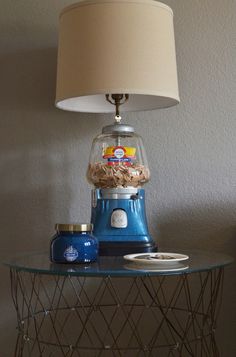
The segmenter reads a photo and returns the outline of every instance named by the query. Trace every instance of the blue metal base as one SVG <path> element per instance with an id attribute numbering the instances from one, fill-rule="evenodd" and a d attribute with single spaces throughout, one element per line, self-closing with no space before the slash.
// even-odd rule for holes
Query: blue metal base
<path id="1" fill-rule="evenodd" d="M 142 253 L 146 253 L 157 252 L 158 250 L 156 245 L 154 242 L 145 244 L 138 241 L 134 241 L 130 242 L 131 241 L 117 242 L 112 241 L 108 242 L 100 241 L 99 246 L 99 255 L 102 256 L 121 256 L 129 254 Z"/>
<path id="2" fill-rule="evenodd" d="M 112 255 L 114 256 L 134 253 L 151 252 L 157 251 L 157 247 L 149 233 L 147 223 L 145 207 L 145 192 L 143 189 L 139 189 L 137 195 L 124 199 L 111 199 L 103 198 L 100 189 L 96 189 L 93 193 L 92 208 L 92 216 L 91 221 L 94 226 L 94 235 L 99 239 L 99 255 Z M 121 210 L 125 212 L 127 216 L 127 226 L 124 228 L 114 228 L 111 223 L 111 218 L 114 211 Z"/>

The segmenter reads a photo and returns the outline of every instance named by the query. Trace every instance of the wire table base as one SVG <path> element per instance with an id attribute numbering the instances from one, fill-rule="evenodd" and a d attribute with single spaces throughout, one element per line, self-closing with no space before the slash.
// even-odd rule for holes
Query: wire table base
<path id="1" fill-rule="evenodd" d="M 220 307 L 222 295 L 224 267 L 220 267 L 214 270 L 169 276 L 164 275 L 150 276 L 117 277 L 113 276 L 99 277 L 88 277 L 53 275 L 22 271 L 10 268 L 12 295 L 17 314 L 18 326 L 18 337 L 14 357 L 34 356 L 57 357 L 95 357 L 124 356 L 129 357 L 154 356 L 181 356 L 211 356 L 216 357 L 220 355 L 216 343 L 215 335 L 216 323 Z"/>

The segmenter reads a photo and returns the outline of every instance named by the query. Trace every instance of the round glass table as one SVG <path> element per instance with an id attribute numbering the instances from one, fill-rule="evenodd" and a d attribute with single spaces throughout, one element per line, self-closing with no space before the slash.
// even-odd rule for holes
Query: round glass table
<path id="1" fill-rule="evenodd" d="M 139 266 L 120 257 L 100 257 L 98 262 L 85 265 L 51 264 L 47 253 L 33 253 L 19 256 L 5 263 L 10 269 L 12 298 L 16 309 L 18 325 L 18 337 L 15 350 L 15 356 L 46 356 L 66 357 L 125 356 L 129 357 L 148 356 L 219 356 L 215 335 L 216 325 L 222 297 L 224 267 L 232 262 L 232 257 L 217 253 L 198 251 L 180 251 L 189 256 L 189 260 L 171 265 Z"/>

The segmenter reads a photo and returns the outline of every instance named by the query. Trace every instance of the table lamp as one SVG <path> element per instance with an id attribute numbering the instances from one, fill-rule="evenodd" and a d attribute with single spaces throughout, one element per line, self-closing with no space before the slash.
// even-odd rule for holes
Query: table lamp
<path id="1" fill-rule="evenodd" d="M 92 210 L 91 221 L 94 225 L 94 234 L 99 238 L 100 255 L 120 255 L 133 253 L 157 251 L 157 247 L 148 230 L 145 208 L 145 193 L 142 187 L 150 178 L 145 151 L 141 137 L 134 132 L 134 128 L 127 124 L 122 123 L 120 111 L 139 111 L 170 107 L 179 103 L 173 20 L 173 12 L 167 5 L 151 0 L 86 0 L 65 8 L 60 15 L 56 103 L 59 109 L 77 112 L 104 113 L 114 112 L 115 123 L 105 126 L 93 142 L 87 174 L 87 178 L 94 187 L 92 191 Z"/>

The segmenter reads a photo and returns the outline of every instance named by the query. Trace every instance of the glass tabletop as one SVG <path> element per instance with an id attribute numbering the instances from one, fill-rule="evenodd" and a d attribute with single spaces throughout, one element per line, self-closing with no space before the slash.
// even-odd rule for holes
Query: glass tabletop
<path id="1" fill-rule="evenodd" d="M 51 263 L 48 254 L 44 252 L 40 253 L 36 252 L 32 253 L 22 254 L 9 259 L 3 263 L 13 269 L 19 271 L 24 271 L 39 274 L 45 274 L 71 276 L 89 276 L 93 277 L 116 276 L 120 277 L 131 276 L 145 276 L 168 275 L 174 275 L 187 274 L 196 272 L 207 271 L 226 266 L 233 262 L 233 258 L 227 255 L 208 251 L 172 250 L 168 252 L 180 253 L 188 255 L 189 259 L 182 262 L 175 263 L 174 265 L 169 263 L 150 265 L 142 265 L 127 261 L 122 257 L 100 257 L 96 263 L 84 264 L 59 264 Z"/>

